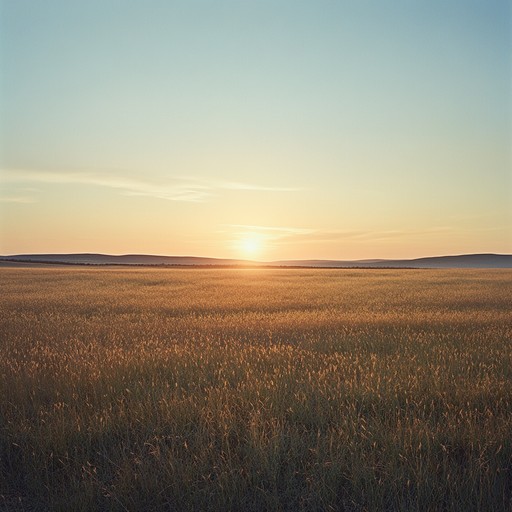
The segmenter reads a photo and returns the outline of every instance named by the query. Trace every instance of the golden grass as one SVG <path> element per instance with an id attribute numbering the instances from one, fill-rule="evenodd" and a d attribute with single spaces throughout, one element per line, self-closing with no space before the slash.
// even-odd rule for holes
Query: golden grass
<path id="1" fill-rule="evenodd" d="M 512 510 L 512 272 L 477 270 L 191 270 L 54 268 L 50 269 L 0 269 L 0 510 L 232 510 L 459 511 Z"/>

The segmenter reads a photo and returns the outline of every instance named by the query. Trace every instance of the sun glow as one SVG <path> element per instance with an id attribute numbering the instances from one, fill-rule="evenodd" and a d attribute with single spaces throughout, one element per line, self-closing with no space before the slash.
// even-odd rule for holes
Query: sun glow
<path id="1" fill-rule="evenodd" d="M 262 252 L 263 248 L 263 242 L 262 237 L 255 234 L 247 234 L 239 240 L 239 250 L 243 253 L 245 257 L 256 257 Z"/>

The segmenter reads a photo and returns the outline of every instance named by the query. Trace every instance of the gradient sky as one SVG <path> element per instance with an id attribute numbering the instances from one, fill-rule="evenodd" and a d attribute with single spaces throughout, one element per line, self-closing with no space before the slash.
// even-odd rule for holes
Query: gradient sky
<path id="1" fill-rule="evenodd" d="M 293 258 L 389 258 L 483 252 L 512 253 L 512 3 L 507 0 L 138 0 L 0 0 L 0 254 L 63 252 L 144 253 L 222 257 L 250 257 L 262 260 Z"/>

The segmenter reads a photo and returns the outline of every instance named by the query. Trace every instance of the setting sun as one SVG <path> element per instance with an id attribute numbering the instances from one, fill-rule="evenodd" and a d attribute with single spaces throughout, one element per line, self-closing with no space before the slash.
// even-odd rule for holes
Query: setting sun
<path id="1" fill-rule="evenodd" d="M 240 248 L 244 255 L 250 257 L 254 257 L 260 254 L 263 248 L 263 242 L 261 236 L 253 234 L 249 234 L 240 240 Z"/>

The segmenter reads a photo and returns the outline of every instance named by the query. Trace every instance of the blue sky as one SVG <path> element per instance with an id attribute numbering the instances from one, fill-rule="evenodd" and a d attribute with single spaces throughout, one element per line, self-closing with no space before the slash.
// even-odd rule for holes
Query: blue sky
<path id="1" fill-rule="evenodd" d="M 468 252 L 512 252 L 511 219 L 512 22 L 510 1 L 266 1 L 262 0 L 114 1 L 50 1 L 1 0 L 0 163 L 0 253 L 97 251 L 272 258 L 342 258 L 401 257 Z"/>

